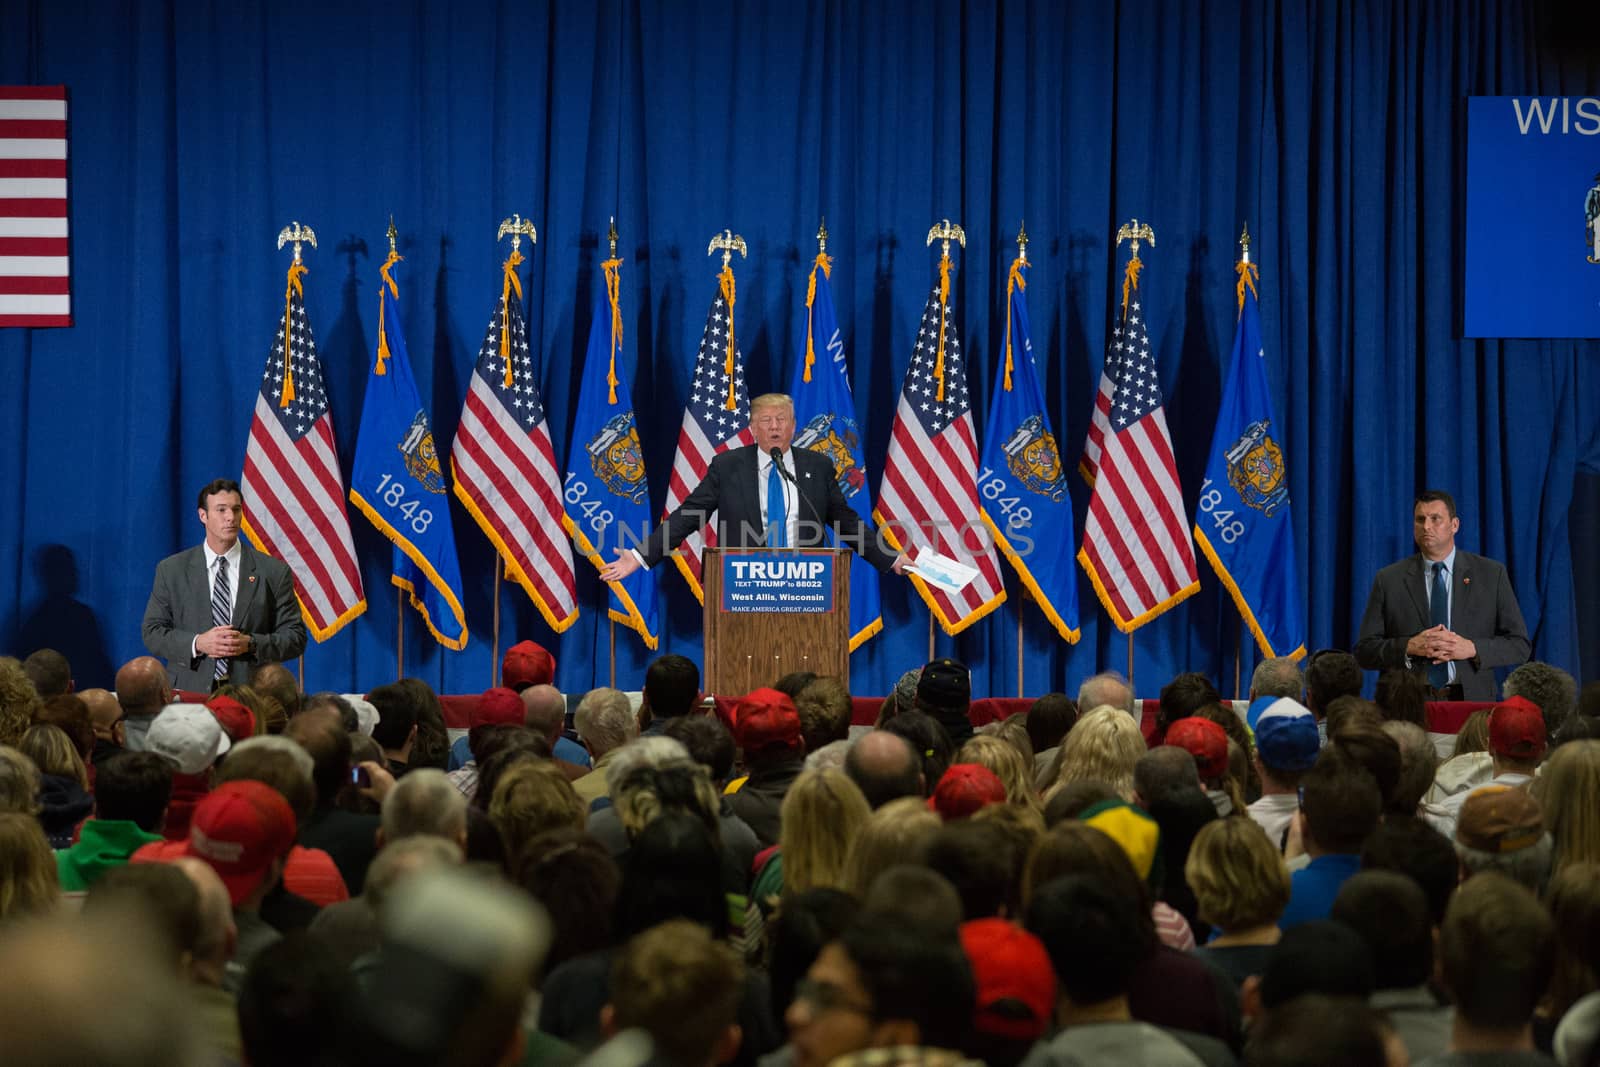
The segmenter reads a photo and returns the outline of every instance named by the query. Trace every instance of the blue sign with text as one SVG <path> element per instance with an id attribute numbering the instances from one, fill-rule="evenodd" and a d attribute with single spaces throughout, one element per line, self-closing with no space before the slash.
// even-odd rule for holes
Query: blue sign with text
<path id="1" fill-rule="evenodd" d="M 833 612 L 834 555 L 831 551 L 749 552 L 726 551 L 721 554 L 722 578 L 721 611 L 743 613 L 770 612 L 819 614 Z"/>
<path id="2" fill-rule="evenodd" d="M 1463 334 L 1469 338 L 1600 338 L 1600 97 L 1470 97 L 1467 102 L 1468 127 Z"/>

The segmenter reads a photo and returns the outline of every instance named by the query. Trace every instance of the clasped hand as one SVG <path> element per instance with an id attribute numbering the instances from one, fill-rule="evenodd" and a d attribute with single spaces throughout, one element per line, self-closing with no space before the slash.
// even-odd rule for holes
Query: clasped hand
<path id="1" fill-rule="evenodd" d="M 1409 657 L 1426 659 L 1436 664 L 1459 660 L 1468 660 L 1477 656 L 1474 642 L 1455 633 L 1440 624 L 1418 633 L 1407 642 L 1406 653 Z"/>
<path id="2" fill-rule="evenodd" d="M 246 653 L 249 647 L 249 640 L 246 634 L 228 626 L 218 626 L 197 635 L 195 645 L 197 651 L 207 656 L 218 659 L 229 658 Z"/>

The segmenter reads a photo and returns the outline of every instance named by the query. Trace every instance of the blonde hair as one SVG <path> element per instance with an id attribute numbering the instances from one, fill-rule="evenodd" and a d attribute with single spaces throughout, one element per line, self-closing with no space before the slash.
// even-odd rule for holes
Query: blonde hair
<path id="1" fill-rule="evenodd" d="M 17 745 L 37 714 L 43 707 L 42 701 L 19 661 L 12 657 L 0 657 L 0 744 Z"/>
<path id="2" fill-rule="evenodd" d="M 1287 905 L 1290 893 L 1290 876 L 1284 860 L 1263 829 L 1251 818 L 1233 818 L 1210 821 L 1196 835 L 1184 868 L 1184 876 L 1196 897 L 1199 917 L 1228 933 L 1277 922 Z"/>
<path id="3" fill-rule="evenodd" d="M 38 769 L 31 759 L 17 749 L 8 745 L 0 744 L 0 811 L 9 811 L 35 815 L 39 809 L 38 798 L 40 787 L 40 777 Z"/>
<path id="4" fill-rule="evenodd" d="M 41 774 L 71 779 L 86 791 L 89 786 L 86 767 L 70 737 L 57 726 L 50 724 L 35 724 L 25 732 L 18 747 L 37 767 Z"/>
<path id="5" fill-rule="evenodd" d="M 248 685 L 225 684 L 216 690 L 213 696 L 227 696 L 243 705 L 251 711 L 254 722 L 254 737 L 281 733 L 287 724 L 288 718 L 278 701 Z"/>
<path id="6" fill-rule="evenodd" d="M 1576 740 L 1559 746 L 1546 761 L 1530 789 L 1540 804 L 1554 847 L 1553 875 L 1574 864 L 1600 862 L 1600 740 Z"/>
<path id="7" fill-rule="evenodd" d="M 863 897 L 880 872 L 892 866 L 905 863 L 921 864 L 929 842 L 942 825 L 940 817 L 929 809 L 923 799 L 916 797 L 901 797 L 889 802 L 872 812 L 857 832 L 846 856 L 844 888 L 859 898 Z"/>
<path id="8" fill-rule="evenodd" d="M 1013 745 L 995 736 L 978 734 L 972 737 L 961 748 L 954 762 L 979 764 L 994 772 L 1004 785 L 1008 803 L 1038 812 L 1043 812 L 1035 786 L 1031 767 L 1025 761 L 1021 752 Z"/>
<path id="9" fill-rule="evenodd" d="M 1456 736 L 1456 740 L 1452 753 L 1452 757 L 1466 754 L 1486 751 L 1488 746 L 1488 722 L 1490 709 L 1485 708 L 1471 714 L 1462 725 Z"/>
<path id="10" fill-rule="evenodd" d="M 1066 735 L 1062 743 L 1060 766 L 1054 787 L 1074 781 L 1098 781 L 1110 786 L 1125 800 L 1132 800 L 1134 766 L 1147 750 L 1138 723 L 1123 710 L 1104 704 L 1081 718 Z"/>
<path id="11" fill-rule="evenodd" d="M 532 759 L 516 763 L 499 778 L 490 801 L 488 815 L 503 839 L 508 856 L 515 863 L 530 840 L 542 832 L 570 827 L 582 831 L 586 825 L 586 808 L 566 777 L 551 761 Z"/>
<path id="12" fill-rule="evenodd" d="M 60 893 L 56 862 L 42 828 L 34 815 L 17 812 L 0 812 L 0 921 L 52 911 L 59 901 Z"/>
<path id="13" fill-rule="evenodd" d="M 753 419 L 755 411 L 759 408 L 782 406 L 786 408 L 792 413 L 794 409 L 794 404 L 792 399 L 788 394 L 772 392 L 758 395 L 750 400 L 749 409 Z"/>
<path id="14" fill-rule="evenodd" d="M 719 799 L 706 767 L 684 756 L 670 756 L 658 765 L 637 765 L 619 781 L 612 767 L 610 777 L 613 804 L 630 841 L 655 819 L 668 812 L 680 812 L 701 819 L 713 841 L 719 841 Z"/>
<path id="15" fill-rule="evenodd" d="M 1540 1007 L 1541 1013 L 1551 1019 L 1560 1019 L 1574 1003 L 1597 988 L 1597 975 L 1588 957 L 1600 931 L 1600 863 L 1571 863 L 1551 879 L 1546 900 L 1551 916 L 1562 935 L 1557 941 L 1554 970 Z"/>
<path id="16" fill-rule="evenodd" d="M 1036 756 L 1032 741 L 1027 729 L 1028 712 L 1019 712 L 1008 717 L 995 727 L 992 735 L 1016 748 L 1023 757 L 1030 769 Z"/>
<path id="17" fill-rule="evenodd" d="M 780 845 L 782 850 L 784 891 L 787 895 L 822 888 L 844 888 L 850 847 L 873 813 L 859 787 L 840 769 L 804 770 L 785 795 L 781 807 Z"/>

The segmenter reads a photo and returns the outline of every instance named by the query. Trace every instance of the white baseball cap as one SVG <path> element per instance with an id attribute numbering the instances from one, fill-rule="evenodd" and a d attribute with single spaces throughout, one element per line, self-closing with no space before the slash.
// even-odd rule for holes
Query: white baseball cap
<path id="1" fill-rule="evenodd" d="M 146 735 L 145 748 L 173 760 L 181 774 L 198 775 L 214 764 L 217 759 L 229 749 L 231 742 L 214 715 L 203 703 L 174 703 L 165 707 L 153 720 Z"/>

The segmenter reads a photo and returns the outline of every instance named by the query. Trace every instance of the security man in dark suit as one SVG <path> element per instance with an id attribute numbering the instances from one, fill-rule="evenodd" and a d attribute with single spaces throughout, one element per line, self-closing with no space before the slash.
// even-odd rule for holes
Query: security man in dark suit
<path id="1" fill-rule="evenodd" d="M 1460 525 L 1452 495 L 1439 490 L 1423 490 L 1414 501 L 1414 536 L 1420 553 L 1382 569 L 1375 578 L 1353 653 L 1363 668 L 1373 670 L 1404 668 L 1424 675 L 1432 699 L 1490 701 L 1497 699 L 1493 668 L 1518 665 L 1529 659 L 1531 648 L 1525 624 L 1504 567 L 1496 561 L 1456 549 L 1455 535 Z"/>
<path id="2" fill-rule="evenodd" d="M 651 533 L 639 549 L 616 549 L 617 558 L 600 572 L 603 580 L 618 581 L 643 566 L 652 566 L 664 559 L 687 537 L 704 526 L 713 512 L 717 514 L 718 544 L 723 547 L 825 547 L 827 529 L 835 530 L 842 543 L 860 554 L 879 570 L 901 572 L 907 560 L 882 548 L 874 530 L 851 508 L 837 485 L 833 464 L 826 455 L 807 449 L 791 449 L 797 427 L 792 400 L 787 395 L 773 393 L 755 397 L 750 404 L 751 428 L 756 443 L 718 453 L 712 460 L 702 481 Z"/>

